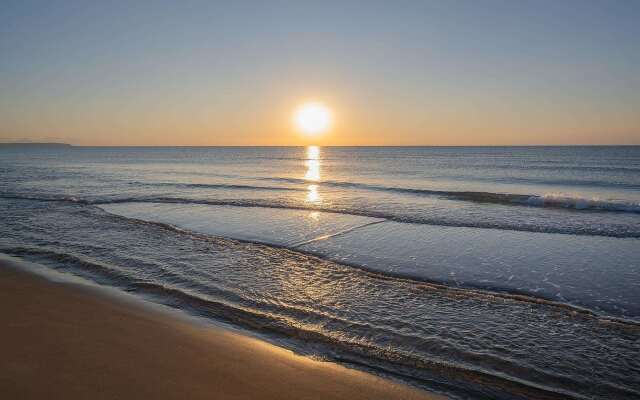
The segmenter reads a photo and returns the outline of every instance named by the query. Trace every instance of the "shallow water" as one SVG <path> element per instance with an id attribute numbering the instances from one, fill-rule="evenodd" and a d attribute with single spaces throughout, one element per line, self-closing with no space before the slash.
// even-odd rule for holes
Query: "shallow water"
<path id="1" fill-rule="evenodd" d="M 0 251 L 120 288 L 181 309 L 259 332 L 300 352 L 353 365 L 462 398 L 639 398 L 640 310 L 640 147 L 549 148 L 134 148 L 0 151 Z"/>

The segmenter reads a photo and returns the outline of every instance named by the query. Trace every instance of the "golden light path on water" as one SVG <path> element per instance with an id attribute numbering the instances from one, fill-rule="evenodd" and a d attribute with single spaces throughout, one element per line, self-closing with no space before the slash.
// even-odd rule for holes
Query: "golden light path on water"
<path id="1" fill-rule="evenodd" d="M 304 178 L 306 181 L 317 182 L 320 180 L 320 148 L 317 146 L 308 146 L 306 150 L 306 156 L 305 165 L 307 169 Z M 308 191 L 306 201 L 312 203 L 318 203 L 321 199 L 318 190 L 318 184 L 312 183 L 307 186 Z M 315 219 L 319 218 L 317 213 L 311 217 Z"/>

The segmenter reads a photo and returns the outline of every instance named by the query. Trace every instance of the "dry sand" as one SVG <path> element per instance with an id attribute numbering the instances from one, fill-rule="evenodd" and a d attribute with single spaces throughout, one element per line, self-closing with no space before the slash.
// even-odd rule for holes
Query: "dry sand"
<path id="1" fill-rule="evenodd" d="M 332 363 L 315 361 L 262 341 L 221 328 L 198 325 L 161 310 L 154 310 L 140 302 L 116 298 L 81 285 L 55 282 L 17 269 L 15 264 L 0 260 L 0 308 L 3 321 L 0 340 L 0 394 L 3 399 L 277 399 L 434 399 L 440 397 Z"/>

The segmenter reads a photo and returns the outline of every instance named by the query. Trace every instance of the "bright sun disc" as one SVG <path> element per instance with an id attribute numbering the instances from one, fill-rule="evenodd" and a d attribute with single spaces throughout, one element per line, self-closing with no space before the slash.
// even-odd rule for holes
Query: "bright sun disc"
<path id="1" fill-rule="evenodd" d="M 314 103 L 305 103 L 296 110 L 294 114 L 294 122 L 298 130 L 306 134 L 312 135 L 324 132 L 330 128 L 331 122 L 331 112 L 327 107 L 320 103 L 312 102 Z"/>

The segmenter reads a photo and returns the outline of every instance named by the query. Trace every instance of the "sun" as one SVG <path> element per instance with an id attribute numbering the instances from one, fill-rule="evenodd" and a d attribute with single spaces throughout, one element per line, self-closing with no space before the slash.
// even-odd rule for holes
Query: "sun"
<path id="1" fill-rule="evenodd" d="M 332 119 L 332 115 L 330 109 L 321 103 L 317 102 L 307 102 L 298 107 L 294 112 L 293 119 L 294 124 L 299 131 L 308 135 L 314 135 L 322 133 L 326 131 L 331 127 Z"/>

